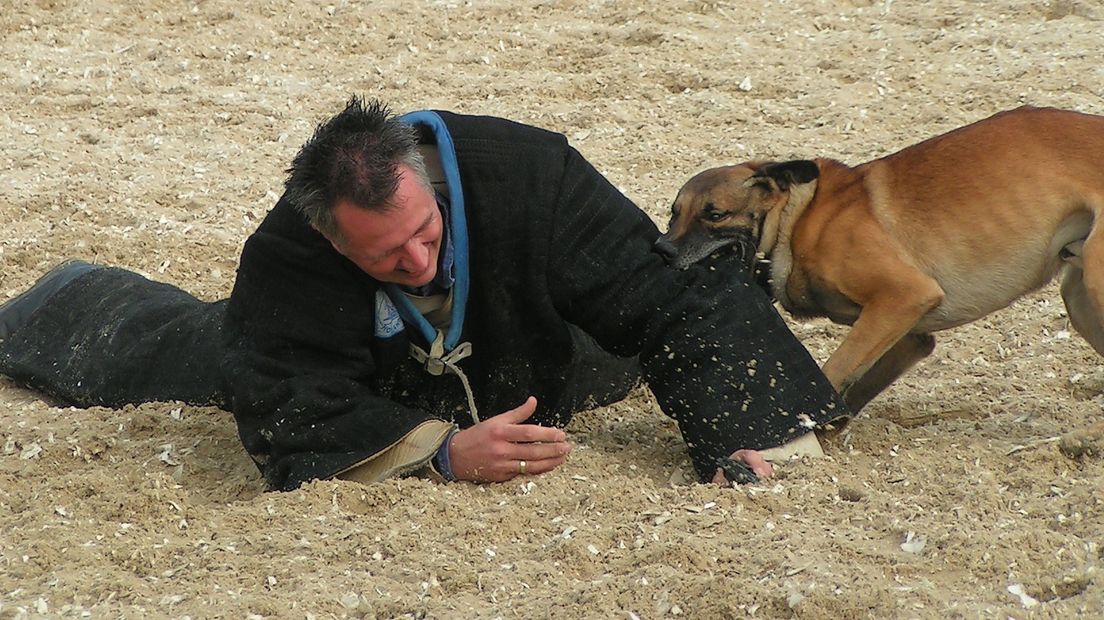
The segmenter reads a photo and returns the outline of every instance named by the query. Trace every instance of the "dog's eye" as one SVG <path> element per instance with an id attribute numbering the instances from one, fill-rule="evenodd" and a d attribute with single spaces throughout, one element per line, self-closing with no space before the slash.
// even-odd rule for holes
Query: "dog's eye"
<path id="1" fill-rule="evenodd" d="M 726 218 L 727 214 L 723 212 L 712 211 L 705 214 L 705 218 L 711 222 L 718 222 Z"/>

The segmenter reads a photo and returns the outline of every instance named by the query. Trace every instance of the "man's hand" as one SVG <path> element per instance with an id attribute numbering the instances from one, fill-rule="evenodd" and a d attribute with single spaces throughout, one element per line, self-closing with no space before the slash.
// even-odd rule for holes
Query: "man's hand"
<path id="1" fill-rule="evenodd" d="M 536 399 L 530 396 L 521 406 L 480 422 L 453 435 L 449 448 L 450 462 L 454 479 L 478 482 L 502 482 L 523 474 L 533 475 L 551 471 L 565 462 L 571 447 L 566 440 L 566 434 L 560 429 L 524 423 L 535 411 Z"/>
<path id="2" fill-rule="evenodd" d="M 738 450 L 730 455 L 730 459 L 744 463 L 758 476 L 762 479 L 773 477 L 773 467 L 764 457 L 760 452 L 752 450 Z M 729 482 L 725 476 L 724 472 L 721 468 L 717 468 L 714 476 L 711 482 L 723 486 L 728 486 Z"/>

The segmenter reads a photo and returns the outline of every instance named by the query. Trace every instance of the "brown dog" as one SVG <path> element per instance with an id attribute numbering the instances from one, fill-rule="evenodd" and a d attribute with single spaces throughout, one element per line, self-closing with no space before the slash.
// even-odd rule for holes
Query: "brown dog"
<path id="1" fill-rule="evenodd" d="M 687 181 L 674 200 L 669 228 L 655 246 L 681 269 L 748 234 L 771 263 L 772 292 L 786 310 L 798 317 L 825 317 L 853 327 L 822 369 L 855 412 L 935 347 L 932 332 L 971 322 L 1048 283 L 1062 269 L 1061 291 L 1073 327 L 1104 356 L 1104 233 L 1097 221 L 1104 213 L 1104 117 L 1066 111 L 1024 107 L 997 115 L 853 168 L 829 159 L 747 163 L 706 170 Z"/>

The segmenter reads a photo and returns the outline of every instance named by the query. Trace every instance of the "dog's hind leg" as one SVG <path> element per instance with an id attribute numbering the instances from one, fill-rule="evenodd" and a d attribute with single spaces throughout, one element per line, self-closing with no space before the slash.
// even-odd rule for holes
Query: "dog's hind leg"
<path id="1" fill-rule="evenodd" d="M 1061 286 L 1061 293 L 1074 329 L 1083 336 L 1100 355 L 1104 356 L 1104 235 L 1098 219 L 1094 228 L 1083 243 L 1079 241 L 1066 245 L 1061 252 L 1065 263 Z"/>
<path id="2" fill-rule="evenodd" d="M 857 381 L 848 388 L 843 395 L 845 401 L 851 413 L 856 413 L 916 363 L 931 354 L 935 345 L 935 339 L 933 335 L 925 333 L 911 333 L 905 335 L 896 343 Z"/>
<path id="3" fill-rule="evenodd" d="M 1086 286 L 1084 270 L 1072 264 L 1067 264 L 1064 268 L 1061 285 L 1061 294 L 1066 307 L 1072 325 L 1099 354 L 1104 356 L 1104 321 L 1097 308 L 1104 304 L 1094 301 L 1090 292 Z"/>

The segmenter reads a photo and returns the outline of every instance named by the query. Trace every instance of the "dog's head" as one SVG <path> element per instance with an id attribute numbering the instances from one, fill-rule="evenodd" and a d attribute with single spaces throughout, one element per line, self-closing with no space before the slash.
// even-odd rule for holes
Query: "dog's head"
<path id="1" fill-rule="evenodd" d="M 782 208 L 788 203 L 790 190 L 795 185 L 809 183 L 818 177 L 819 171 L 815 161 L 794 160 L 786 162 L 751 162 L 709 169 L 697 174 L 683 185 L 672 204 L 668 230 L 655 242 L 655 250 L 664 256 L 673 267 L 683 269 L 725 248 L 741 253 L 750 271 L 757 255 L 769 255 L 777 240 L 779 221 Z"/>

